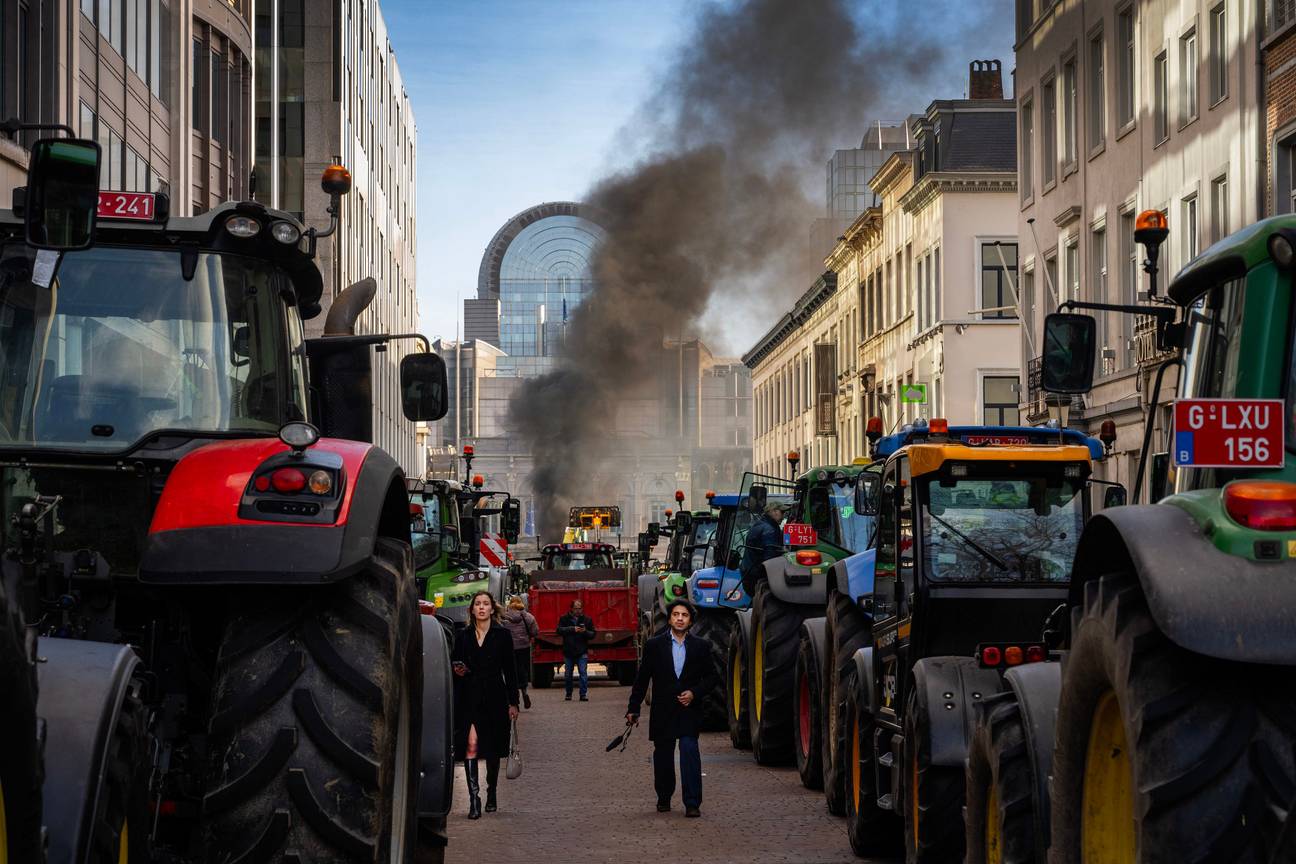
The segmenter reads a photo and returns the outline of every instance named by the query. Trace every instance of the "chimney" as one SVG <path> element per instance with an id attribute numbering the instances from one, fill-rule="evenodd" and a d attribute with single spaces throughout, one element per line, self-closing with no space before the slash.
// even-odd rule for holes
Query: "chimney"
<path id="1" fill-rule="evenodd" d="M 1004 99 L 1001 70 L 1001 61 L 996 60 L 975 60 L 970 63 L 969 98 L 973 100 Z"/>

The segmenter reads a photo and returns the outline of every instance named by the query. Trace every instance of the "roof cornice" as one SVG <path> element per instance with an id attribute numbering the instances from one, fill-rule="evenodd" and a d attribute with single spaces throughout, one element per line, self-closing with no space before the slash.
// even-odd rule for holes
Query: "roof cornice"
<path id="1" fill-rule="evenodd" d="M 898 202 L 904 211 L 911 214 L 920 212 L 941 194 L 954 193 L 1005 193 L 1016 192 L 1016 172 L 962 171 L 940 171 L 926 173 Z"/>

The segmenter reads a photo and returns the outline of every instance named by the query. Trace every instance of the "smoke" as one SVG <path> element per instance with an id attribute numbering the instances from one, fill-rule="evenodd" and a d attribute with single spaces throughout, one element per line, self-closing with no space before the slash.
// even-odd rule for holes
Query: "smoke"
<path id="1" fill-rule="evenodd" d="M 740 0 L 702 7 L 690 38 L 664 73 L 654 93 L 620 137 L 645 155 L 633 169 L 598 182 L 585 200 L 599 210 L 607 235 L 592 261 L 596 290 L 572 313 L 557 369 L 519 389 L 510 406 L 510 426 L 530 444 L 535 466 L 531 479 L 541 535 L 560 533 L 566 506 L 590 495 L 589 479 L 613 446 L 616 399 L 655 378 L 662 355 L 663 337 L 701 337 L 741 352 L 726 336 L 735 327 L 757 334 L 772 324 L 823 269 L 805 254 L 810 224 L 823 214 L 823 167 L 833 150 L 855 147 L 870 120 L 896 121 L 925 108 L 933 96 L 959 99 L 967 88 L 967 61 L 985 56 L 986 45 L 1011 42 L 1012 8 L 1008 0 L 970 4 L 960 2 L 848 4 L 839 0 Z"/>

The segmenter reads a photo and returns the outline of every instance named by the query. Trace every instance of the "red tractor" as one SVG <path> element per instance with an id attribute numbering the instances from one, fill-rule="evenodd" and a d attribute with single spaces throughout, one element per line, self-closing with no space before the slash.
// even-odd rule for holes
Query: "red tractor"
<path id="1" fill-rule="evenodd" d="M 410 545 L 410 518 L 403 469 L 372 441 L 372 354 L 410 337 L 424 346 L 399 362 L 403 413 L 408 420 L 436 420 L 445 413 L 445 366 L 420 336 L 355 335 L 355 322 L 375 294 L 367 278 L 334 298 L 321 339 L 305 339 L 302 321 L 320 314 L 323 280 L 314 260 L 317 238 L 332 232 L 351 177 L 338 165 L 324 172 L 332 223 L 319 232 L 257 202 L 227 203 L 194 218 L 169 218 L 166 196 L 99 192 L 99 149 L 95 142 L 53 137 L 33 144 L 27 188 L 15 190 L 13 211 L 0 211 L 0 605 L 0 798 L 0 861 L 39 862 L 393 862 L 440 860 L 452 778 L 448 647 L 443 622 L 420 613 Z"/>

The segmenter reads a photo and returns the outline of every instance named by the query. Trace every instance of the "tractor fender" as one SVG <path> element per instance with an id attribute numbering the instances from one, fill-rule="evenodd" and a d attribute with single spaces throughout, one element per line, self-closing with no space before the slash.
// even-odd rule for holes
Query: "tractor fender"
<path id="1" fill-rule="evenodd" d="M 861 688 L 865 698 L 862 700 L 862 704 L 866 705 L 872 715 L 876 716 L 878 709 L 874 684 L 873 646 L 865 646 L 858 649 L 852 657 L 856 674 L 857 687 Z"/>
<path id="2" fill-rule="evenodd" d="M 497 568 L 491 568 L 488 577 L 488 590 L 493 598 L 498 602 L 503 603 L 505 598 L 503 574 Z"/>
<path id="3" fill-rule="evenodd" d="M 967 756 L 970 733 L 975 721 L 974 706 L 987 696 L 1000 692 L 1004 686 L 997 670 L 980 668 L 975 659 L 968 657 L 932 657 L 919 660 L 911 671 L 914 697 L 922 703 L 918 708 L 927 715 L 931 765 L 962 767 Z"/>
<path id="4" fill-rule="evenodd" d="M 1034 782 L 1035 837 L 1048 838 L 1050 810 L 1049 782 L 1054 742 L 1054 729 L 1061 688 L 1061 664 L 1056 662 L 1027 664 L 1009 669 L 1004 676 L 1004 681 L 1015 694 L 1028 740 L 1027 745 Z"/>
<path id="5" fill-rule="evenodd" d="M 753 613 L 751 609 L 736 610 L 735 616 L 742 633 L 744 645 L 750 647 L 752 632 L 752 619 Z"/>
<path id="6" fill-rule="evenodd" d="M 417 813 L 420 820 L 447 816 L 451 808 L 453 775 L 453 683 L 450 658 L 450 631 L 437 616 L 420 615 L 423 640 L 423 683 L 420 763 L 421 775 Z"/>
<path id="7" fill-rule="evenodd" d="M 828 568 L 802 566 L 791 563 L 782 555 L 765 561 L 763 565 L 767 580 L 774 595 L 778 600 L 795 605 L 811 605 L 822 606 L 826 603 L 829 574 Z"/>
<path id="8" fill-rule="evenodd" d="M 694 571 L 687 580 L 688 584 L 687 596 L 691 597 L 695 606 L 701 609 L 718 607 L 721 593 L 719 586 L 723 576 L 723 571 L 717 566 Z M 715 580 L 718 587 L 710 588 L 699 588 L 697 582 L 701 579 Z"/>
<path id="9" fill-rule="evenodd" d="M 655 601 L 655 595 L 658 582 L 657 575 L 650 573 L 646 573 L 638 575 L 638 587 L 639 609 L 641 614 L 651 614 Z"/>
<path id="10" fill-rule="evenodd" d="M 42 800 L 49 843 L 49 860 L 79 864 L 89 860 L 91 832 L 106 765 L 108 745 L 139 658 L 127 645 L 42 637 L 38 644 L 38 692 L 37 715 L 47 725 Z"/>
<path id="11" fill-rule="evenodd" d="M 876 549 L 869 549 L 862 552 L 856 553 L 834 563 L 832 570 L 833 580 L 832 586 L 836 591 L 849 597 L 856 604 L 863 598 L 873 595 L 876 558 Z"/>
<path id="12" fill-rule="evenodd" d="M 824 669 L 822 659 L 824 655 L 826 636 L 826 617 L 805 619 L 801 626 L 802 631 L 808 638 L 813 654 L 816 669 L 821 671 Z"/>
<path id="13" fill-rule="evenodd" d="M 1107 574 L 1124 571 L 1136 573 L 1152 616 L 1159 629 L 1172 641 L 1186 650 L 1229 661 L 1279 665 L 1296 665 L 1296 630 L 1291 625 L 1291 610 L 1296 607 L 1296 562 L 1289 558 L 1273 562 L 1259 562 L 1222 552 L 1204 535 L 1200 525 L 1184 510 L 1169 503 L 1111 508 L 1092 517 L 1080 537 L 1070 588 L 1070 603 L 1073 609 L 1082 601 L 1086 582 Z"/>

